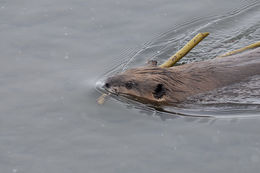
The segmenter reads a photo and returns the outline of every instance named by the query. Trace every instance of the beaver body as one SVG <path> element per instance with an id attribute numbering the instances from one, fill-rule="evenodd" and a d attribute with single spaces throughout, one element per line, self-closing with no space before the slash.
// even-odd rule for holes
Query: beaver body
<path id="1" fill-rule="evenodd" d="M 147 66 L 138 68 L 130 69 L 120 74 L 111 77 L 107 79 L 104 86 L 110 92 L 127 96 L 132 96 L 150 102 L 162 104 L 171 104 L 183 102 L 189 97 L 198 94 L 203 93 L 225 86 L 240 82 L 249 78 L 255 75 L 260 75 L 260 48 L 258 48 L 241 54 L 220 58 L 216 58 L 200 62 L 196 62 L 169 68 L 162 68 L 154 66 Z"/>

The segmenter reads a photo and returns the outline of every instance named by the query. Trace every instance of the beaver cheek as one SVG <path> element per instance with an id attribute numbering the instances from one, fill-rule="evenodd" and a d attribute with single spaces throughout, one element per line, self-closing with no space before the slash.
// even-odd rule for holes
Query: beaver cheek
<path id="1" fill-rule="evenodd" d="M 149 93 L 145 93 L 140 96 L 142 98 L 144 98 L 148 100 L 148 101 L 157 102 L 157 98 L 156 100 L 151 92 Z"/>
<path id="2" fill-rule="evenodd" d="M 123 87 L 119 87 L 118 90 L 118 94 L 124 94 L 129 95 L 133 95 L 130 90 L 127 89 Z"/>
<path id="3" fill-rule="evenodd" d="M 132 90 L 128 90 L 128 92 L 127 90 L 128 94 L 136 97 L 141 97 L 140 93 L 136 91 Z"/>

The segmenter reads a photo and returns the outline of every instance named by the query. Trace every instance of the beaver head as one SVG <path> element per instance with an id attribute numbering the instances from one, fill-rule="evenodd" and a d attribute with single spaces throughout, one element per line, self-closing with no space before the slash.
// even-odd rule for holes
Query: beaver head
<path id="1" fill-rule="evenodd" d="M 140 100 L 156 103 L 166 103 L 179 102 L 181 97 L 174 97 L 174 95 L 181 91 L 180 88 L 182 84 L 180 77 L 177 72 L 176 74 L 170 70 L 164 68 L 156 67 L 143 67 L 139 68 L 130 69 L 120 74 L 111 77 L 107 79 L 103 87 L 110 92 L 121 95 L 128 96 L 132 96 Z"/>

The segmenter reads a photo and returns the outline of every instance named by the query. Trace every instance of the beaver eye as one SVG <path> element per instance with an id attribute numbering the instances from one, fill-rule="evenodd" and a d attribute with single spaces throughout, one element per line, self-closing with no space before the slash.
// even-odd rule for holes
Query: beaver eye
<path id="1" fill-rule="evenodd" d="M 155 88 L 154 93 L 153 91 L 153 96 L 157 99 L 159 99 L 163 97 L 166 93 L 166 91 L 163 85 L 164 84 L 158 84 Z"/>
<path id="2" fill-rule="evenodd" d="M 125 87 L 128 89 L 132 89 L 133 85 L 133 83 L 131 82 L 127 82 L 126 84 L 125 82 Z"/>

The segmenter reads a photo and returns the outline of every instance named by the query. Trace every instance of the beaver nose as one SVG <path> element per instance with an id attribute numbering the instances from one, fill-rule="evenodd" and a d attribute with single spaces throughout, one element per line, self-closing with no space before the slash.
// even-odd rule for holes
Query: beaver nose
<path id="1" fill-rule="evenodd" d="M 110 88 L 110 85 L 107 81 L 104 86 L 107 88 Z"/>

